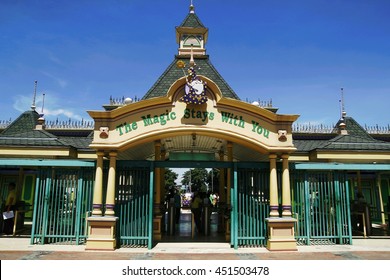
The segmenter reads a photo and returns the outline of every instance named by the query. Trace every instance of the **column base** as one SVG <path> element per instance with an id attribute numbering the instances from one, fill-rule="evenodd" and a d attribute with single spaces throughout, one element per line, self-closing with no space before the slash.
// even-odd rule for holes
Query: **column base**
<path id="1" fill-rule="evenodd" d="M 267 218 L 268 235 L 267 248 L 270 251 L 297 251 L 297 248 L 294 231 L 294 225 L 297 220 L 290 217 L 288 218 Z"/>
<path id="2" fill-rule="evenodd" d="M 96 216 L 92 216 L 87 219 L 88 223 L 88 237 L 86 243 L 86 250 L 100 250 L 111 251 L 115 250 L 117 246 L 116 239 L 116 224 L 118 220 L 118 217 Z"/>

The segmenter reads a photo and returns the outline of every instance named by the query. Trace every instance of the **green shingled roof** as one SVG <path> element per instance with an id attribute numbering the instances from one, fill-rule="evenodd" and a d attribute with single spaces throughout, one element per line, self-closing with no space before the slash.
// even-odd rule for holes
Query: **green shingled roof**
<path id="1" fill-rule="evenodd" d="M 339 121 L 336 125 L 333 132 L 336 133 L 341 122 L 345 123 L 348 134 L 338 134 L 332 138 L 327 140 L 323 139 L 322 140 L 312 139 L 302 139 L 302 137 L 292 141 L 297 149 L 297 152 L 307 152 L 315 150 L 333 150 L 368 151 L 390 151 L 390 143 L 383 141 L 376 140 L 372 136 L 368 134 L 366 130 L 362 127 L 351 117 L 345 117 L 344 119 Z"/>
<path id="2" fill-rule="evenodd" d="M 189 13 L 187 16 L 180 25 L 180 27 L 200 28 L 205 28 L 205 27 L 202 23 L 198 17 L 195 13 Z"/>
<path id="3" fill-rule="evenodd" d="M 351 117 L 344 117 L 344 119 L 339 120 L 335 127 L 335 130 L 337 130 L 341 122 L 344 122 L 347 131 L 349 136 L 358 137 L 365 139 L 367 140 L 365 141 L 376 141 L 372 136 L 368 134 L 366 130 L 355 120 Z"/>
<path id="4" fill-rule="evenodd" d="M 148 99 L 158 97 L 166 96 L 170 87 L 174 82 L 180 78 L 184 77 L 183 70 L 176 66 L 177 61 L 181 60 L 185 62 L 188 67 L 189 63 L 189 58 L 183 58 L 176 56 L 174 60 L 163 73 L 152 87 L 145 95 L 142 99 Z M 217 84 L 221 91 L 223 97 L 231 98 L 240 100 L 239 98 L 230 86 L 229 86 L 209 60 L 208 56 L 204 56 L 200 58 L 195 58 L 196 67 L 195 68 L 197 75 L 205 76 L 213 81 Z"/>
<path id="5" fill-rule="evenodd" d="M 71 146 L 69 144 L 63 141 L 54 135 L 44 130 L 37 130 L 35 129 L 38 122 L 39 114 L 35 111 L 30 110 L 23 113 L 3 131 L 0 135 L 0 146 L 8 146 L 47 147 L 59 147 L 63 146 L 67 147 Z"/>
<path id="6" fill-rule="evenodd" d="M 0 135 L 3 136 L 7 136 L 19 134 L 29 130 L 35 129 L 39 116 L 39 114 L 35 111 L 30 110 L 23 113 L 4 130 Z"/>
<path id="7" fill-rule="evenodd" d="M 390 143 L 382 141 L 376 140 L 370 137 L 370 138 L 360 136 L 348 135 L 339 135 L 316 148 L 324 151 L 325 150 L 362 150 L 367 151 L 382 150 L 386 150 L 390 151 Z"/>

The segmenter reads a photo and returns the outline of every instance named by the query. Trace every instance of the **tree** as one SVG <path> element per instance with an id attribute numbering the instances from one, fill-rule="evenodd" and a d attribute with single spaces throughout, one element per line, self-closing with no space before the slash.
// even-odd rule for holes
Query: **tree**
<path id="1" fill-rule="evenodd" d="M 219 190 L 219 169 L 215 168 L 213 168 L 208 174 L 207 181 L 208 187 L 209 185 L 209 190 L 213 192 L 218 192 Z"/>
<path id="2" fill-rule="evenodd" d="M 191 189 L 191 191 L 201 191 L 205 192 L 207 190 L 207 186 L 206 182 L 207 182 L 208 173 L 206 169 L 204 168 L 194 168 L 196 169 L 191 169 L 187 171 L 183 174 L 183 178 L 181 182 L 184 185 L 190 185 Z"/>
<path id="3" fill-rule="evenodd" d="M 168 191 L 168 189 L 176 187 L 176 181 L 178 177 L 178 174 L 172 171 L 171 169 L 167 168 L 166 167 L 164 176 L 165 182 L 165 187 Z"/>

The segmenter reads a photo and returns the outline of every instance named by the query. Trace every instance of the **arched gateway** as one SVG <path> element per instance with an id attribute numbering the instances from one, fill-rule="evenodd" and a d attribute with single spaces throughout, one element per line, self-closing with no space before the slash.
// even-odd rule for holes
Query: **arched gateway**
<path id="1" fill-rule="evenodd" d="M 220 193 L 222 202 L 232 210 L 225 220 L 227 237 L 235 248 L 241 244 L 256 244 L 267 241 L 267 247 L 271 250 L 295 250 L 294 221 L 291 217 L 290 182 L 288 158 L 294 150 L 291 128 L 298 115 L 277 115 L 275 111 L 241 101 L 214 68 L 205 52 L 208 33 L 191 6 L 189 14 L 176 30 L 179 52 L 172 63 L 142 100 L 135 102 L 126 99 L 125 105 L 103 111 L 89 111 L 90 116 L 95 120 L 94 138 L 90 147 L 97 151 L 97 162 L 93 201 L 93 214 L 88 220 L 90 226 L 86 249 L 115 249 L 117 239 L 126 244 L 145 244 L 150 246 L 161 238 L 161 204 L 164 198 L 163 171 L 165 167 L 220 167 Z M 280 160 L 281 172 L 277 173 L 277 164 Z M 265 234 L 265 220 L 268 228 L 268 238 Z M 103 162 L 110 162 L 106 168 Z"/>

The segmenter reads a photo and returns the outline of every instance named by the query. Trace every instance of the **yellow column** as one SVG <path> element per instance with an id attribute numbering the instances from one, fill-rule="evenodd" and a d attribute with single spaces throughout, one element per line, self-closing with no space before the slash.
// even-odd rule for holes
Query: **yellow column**
<path id="1" fill-rule="evenodd" d="M 97 160 L 96 167 L 95 182 L 93 196 L 93 208 L 92 215 L 95 216 L 101 216 L 102 214 L 102 201 L 103 181 L 103 160 L 104 152 L 100 151 L 97 151 Z"/>
<path id="2" fill-rule="evenodd" d="M 378 190 L 379 197 L 379 201 L 381 212 L 381 219 L 382 225 L 386 225 L 385 214 L 384 209 L 384 205 L 382 196 L 381 179 L 381 174 L 377 174 L 376 183 Z"/>
<path id="3" fill-rule="evenodd" d="M 292 214 L 291 209 L 292 211 L 291 202 L 291 192 L 290 185 L 289 164 L 289 160 L 288 162 L 289 155 L 287 154 L 283 154 L 282 157 L 283 161 L 282 186 L 282 210 L 283 208 L 282 216 L 285 217 L 291 217 Z"/>
<path id="4" fill-rule="evenodd" d="M 155 194 L 154 203 L 155 213 L 159 213 L 160 212 L 161 194 L 161 175 L 160 168 L 155 168 Z M 155 159 L 156 161 L 161 160 L 161 143 L 158 139 L 158 141 L 155 141 Z"/>
<path id="5" fill-rule="evenodd" d="M 115 204 L 115 189 L 116 169 L 116 160 L 117 152 L 115 151 L 109 152 L 110 162 L 108 177 L 107 193 L 106 198 L 106 207 L 105 216 L 114 216 L 115 214 L 114 210 Z"/>
<path id="6" fill-rule="evenodd" d="M 164 199 L 165 195 L 165 187 L 166 189 L 165 182 L 165 168 L 161 168 L 160 171 L 160 199 Z M 161 149 L 161 151 L 160 160 L 164 161 L 165 159 L 166 153 L 165 149 Z"/>
<path id="7" fill-rule="evenodd" d="M 271 154 L 269 155 L 270 163 L 270 217 L 279 217 L 279 213 L 278 190 L 277 178 L 276 161 L 277 155 L 275 154 Z"/>
<path id="8" fill-rule="evenodd" d="M 164 211 L 161 206 L 163 202 L 161 200 L 165 197 L 162 193 L 161 183 L 162 177 L 160 168 L 155 168 L 154 173 L 154 208 L 153 212 L 154 216 L 153 221 L 153 240 L 161 240 L 162 236 L 163 222 L 163 215 L 165 215 Z M 155 161 L 161 160 L 161 144 L 160 140 L 155 141 Z"/>
<path id="9" fill-rule="evenodd" d="M 231 173 L 231 168 L 227 169 L 227 194 L 226 201 L 228 205 L 230 205 L 231 189 L 231 180 L 232 182 Z M 228 142 L 227 145 L 227 151 L 228 161 L 231 162 L 233 161 L 233 144 L 230 142 Z"/>
<path id="10" fill-rule="evenodd" d="M 224 168 L 220 168 L 219 179 L 219 201 L 222 203 L 226 203 L 225 186 L 225 170 Z M 224 152 L 222 151 L 219 152 L 220 161 L 224 162 Z"/>

